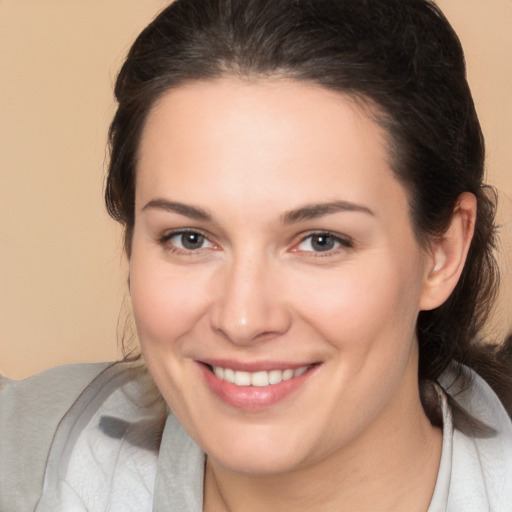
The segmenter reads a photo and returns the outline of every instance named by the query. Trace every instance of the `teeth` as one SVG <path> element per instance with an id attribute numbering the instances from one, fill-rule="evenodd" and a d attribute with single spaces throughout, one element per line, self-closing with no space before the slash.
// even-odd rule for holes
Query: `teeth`
<path id="1" fill-rule="evenodd" d="M 283 381 L 298 377 L 304 374 L 310 366 L 308 365 L 293 370 L 293 369 L 262 371 L 255 372 L 235 371 L 229 368 L 213 367 L 214 374 L 220 379 L 239 386 L 245 387 L 249 386 L 264 387 L 271 385 L 278 384 Z"/>
<path id="2" fill-rule="evenodd" d="M 224 369 L 224 373 L 223 380 L 225 380 L 230 383 L 235 383 L 235 373 L 232 369 L 226 368 L 228 369 Z"/>
<path id="3" fill-rule="evenodd" d="M 237 371 L 235 372 L 235 376 L 234 383 L 238 386 L 249 386 L 251 383 L 251 374 L 248 372 L 241 371 Z"/>
<path id="4" fill-rule="evenodd" d="M 254 386 L 262 387 L 270 385 L 269 384 L 269 373 L 266 371 L 260 371 L 251 374 L 251 385 Z"/>
<path id="5" fill-rule="evenodd" d="M 223 380 L 225 380 L 230 383 L 235 383 L 235 373 L 232 369 L 226 368 L 225 370 L 224 368 L 224 373 Z"/>
<path id="6" fill-rule="evenodd" d="M 298 377 L 302 375 L 306 372 L 307 368 L 308 367 L 302 367 L 295 370 L 293 375 L 294 377 Z"/>
<path id="7" fill-rule="evenodd" d="M 268 373 L 268 380 L 269 384 L 276 384 L 280 383 L 283 379 L 282 378 L 282 373 L 284 373 L 280 370 L 273 370 L 269 372 Z"/>
<path id="8" fill-rule="evenodd" d="M 289 380 L 292 378 L 293 378 L 294 371 L 292 369 L 288 369 L 283 371 L 282 378 L 283 381 L 288 380 Z"/>

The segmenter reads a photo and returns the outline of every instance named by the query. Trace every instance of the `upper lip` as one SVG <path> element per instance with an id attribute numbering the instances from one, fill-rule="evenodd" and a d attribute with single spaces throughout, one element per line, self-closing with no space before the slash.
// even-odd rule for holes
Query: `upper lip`
<path id="1" fill-rule="evenodd" d="M 316 364 L 319 362 L 299 362 L 295 363 L 293 362 L 271 361 L 238 361 L 230 359 L 199 359 L 198 362 L 214 367 L 228 368 L 237 371 L 243 371 L 250 372 L 278 370 L 295 369 Z"/>

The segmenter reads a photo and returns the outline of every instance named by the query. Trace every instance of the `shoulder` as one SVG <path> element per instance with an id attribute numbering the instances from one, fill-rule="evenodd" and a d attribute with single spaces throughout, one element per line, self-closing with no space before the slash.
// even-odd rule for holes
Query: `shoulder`
<path id="1" fill-rule="evenodd" d="M 488 431 L 470 431 L 457 423 L 456 415 L 454 414 L 454 423 L 449 503 L 448 510 L 482 511 L 487 510 L 499 511 L 512 510 L 512 427 L 512 422 L 496 394 L 482 378 L 468 368 L 463 368 L 462 378 L 457 378 L 457 372 L 447 371 L 440 380 L 447 393 L 467 412 L 475 419 L 490 427 Z"/>
<path id="2" fill-rule="evenodd" d="M 43 480 L 46 461 L 55 431 L 61 419 L 87 386 L 113 364 L 107 363 L 81 364 L 56 367 L 24 380 L 17 381 L 4 378 L 0 379 L 0 510 L 12 510 L 4 500 L 11 498 L 16 500 L 16 510 L 32 510 L 39 493 Z"/>

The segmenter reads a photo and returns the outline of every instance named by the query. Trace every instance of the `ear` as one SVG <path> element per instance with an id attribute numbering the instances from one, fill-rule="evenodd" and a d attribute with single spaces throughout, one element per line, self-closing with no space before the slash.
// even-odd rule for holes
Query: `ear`
<path id="1" fill-rule="evenodd" d="M 477 199 L 472 193 L 464 192 L 459 196 L 447 230 L 442 236 L 432 241 L 430 250 L 427 259 L 426 274 L 420 302 L 420 310 L 431 310 L 443 304 L 449 297 L 456 285 L 462 273 L 474 232 L 477 210 Z"/>

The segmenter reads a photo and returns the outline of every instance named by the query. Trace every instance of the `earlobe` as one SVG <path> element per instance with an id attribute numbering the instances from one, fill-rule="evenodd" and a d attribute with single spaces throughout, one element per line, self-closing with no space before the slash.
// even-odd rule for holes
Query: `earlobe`
<path id="1" fill-rule="evenodd" d="M 458 199 L 447 230 L 443 235 L 432 242 L 420 304 L 420 310 L 430 310 L 438 307 L 446 301 L 455 287 L 462 273 L 474 232 L 477 209 L 477 199 L 471 192 L 463 192 Z"/>

